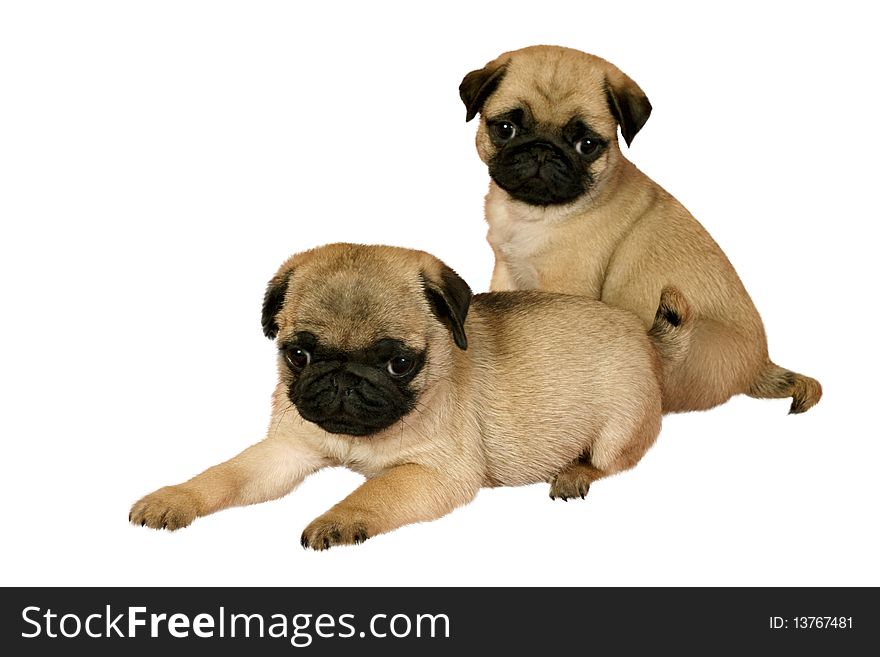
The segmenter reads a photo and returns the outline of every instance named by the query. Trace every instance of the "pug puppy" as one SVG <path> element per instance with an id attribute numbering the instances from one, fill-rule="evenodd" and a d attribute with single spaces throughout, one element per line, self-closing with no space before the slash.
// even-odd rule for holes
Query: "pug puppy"
<path id="1" fill-rule="evenodd" d="M 179 485 L 161 488 L 132 505 L 131 523 L 172 530 L 187 526 L 196 518 L 232 506 L 259 503 L 286 495 L 310 474 L 328 466 L 345 466 L 364 475 L 368 481 L 304 529 L 301 545 L 319 550 L 342 544 L 354 544 L 409 523 L 435 519 L 472 500 L 482 486 L 515 486 L 550 480 L 553 498 L 584 497 L 593 481 L 634 466 L 657 437 L 661 420 L 658 353 L 673 358 L 686 338 L 690 318 L 688 305 L 674 289 L 665 289 L 650 333 L 632 313 L 579 297 L 535 292 L 508 292 L 472 296 L 469 286 L 451 269 L 427 253 L 391 247 L 334 244 L 292 256 L 271 280 L 264 298 L 262 322 L 265 335 L 277 341 L 279 379 L 273 395 L 273 412 L 267 437 L 235 457 Z"/>
<path id="2" fill-rule="evenodd" d="M 695 319 L 688 354 L 665 366 L 663 376 L 663 405 L 665 413 L 709 409 L 740 393 L 759 398 L 792 398 L 790 413 L 802 413 L 818 402 L 823 391 L 817 380 L 782 368 L 770 360 L 763 323 L 732 265 L 707 232 L 675 198 L 646 176 L 622 155 L 617 138 L 618 126 L 628 146 L 651 114 L 651 105 L 641 88 L 618 68 L 598 57 L 562 47 L 535 46 L 502 54 L 483 68 L 467 73 L 460 86 L 460 96 L 466 107 L 466 120 L 482 115 L 476 137 L 477 154 L 488 167 L 491 180 L 485 206 L 489 242 L 496 256 L 491 290 L 542 290 L 581 295 L 634 312 L 650 327 L 661 288 L 674 285 L 689 302 Z"/>

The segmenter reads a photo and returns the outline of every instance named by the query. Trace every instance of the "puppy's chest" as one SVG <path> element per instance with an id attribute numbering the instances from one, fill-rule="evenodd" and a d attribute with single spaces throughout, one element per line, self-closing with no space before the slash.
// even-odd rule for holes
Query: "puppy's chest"
<path id="1" fill-rule="evenodd" d="M 540 278 L 539 267 L 542 255 L 546 252 L 551 241 L 550 234 L 542 224 L 518 221 L 514 219 L 504 218 L 496 223 L 490 223 L 488 240 L 498 258 L 504 262 L 520 288 L 540 288 Z"/>
<path id="2" fill-rule="evenodd" d="M 412 442 L 412 437 L 401 431 L 398 436 L 390 436 L 377 440 L 373 438 L 355 438 L 324 434 L 318 445 L 320 451 L 339 465 L 370 478 L 378 475 L 390 468 L 414 459 L 420 451 Z"/>
<path id="3" fill-rule="evenodd" d="M 512 279 L 514 289 L 536 289 L 582 295 L 596 299 L 600 298 L 610 250 L 606 248 L 600 235 L 585 237 L 571 225 L 552 218 L 541 220 L 517 215 L 507 204 L 500 206 L 487 206 L 487 219 L 490 228 L 487 238 L 498 260 L 502 262 Z"/>

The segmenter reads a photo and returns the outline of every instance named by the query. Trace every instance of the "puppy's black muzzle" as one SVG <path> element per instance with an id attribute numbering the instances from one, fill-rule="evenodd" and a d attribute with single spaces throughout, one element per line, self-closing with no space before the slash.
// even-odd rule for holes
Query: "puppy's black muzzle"
<path id="1" fill-rule="evenodd" d="M 328 432 L 360 436 L 370 435 L 390 426 L 411 410 L 412 401 L 377 368 L 355 363 L 328 362 L 315 365 L 289 388 L 289 396 L 303 418 L 316 424 Z"/>
<path id="2" fill-rule="evenodd" d="M 583 172 L 573 158 L 567 154 L 562 146 L 545 139 L 533 139 L 505 147 L 490 161 L 489 170 L 492 179 L 515 199 L 534 205 L 547 205 L 568 203 L 582 195 L 585 191 Z"/>

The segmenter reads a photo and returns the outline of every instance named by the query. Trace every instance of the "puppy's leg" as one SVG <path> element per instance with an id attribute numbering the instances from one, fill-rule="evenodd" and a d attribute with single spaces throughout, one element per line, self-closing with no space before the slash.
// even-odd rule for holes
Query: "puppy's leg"
<path id="1" fill-rule="evenodd" d="M 566 501 L 571 498 L 584 498 L 588 492 L 592 482 L 617 473 L 635 466 L 655 441 L 660 429 L 660 408 L 654 408 L 643 416 L 640 422 L 633 423 L 625 419 L 609 420 L 589 449 L 578 459 L 567 466 L 551 480 L 550 497 L 554 500 L 558 498 Z"/>
<path id="2" fill-rule="evenodd" d="M 684 359 L 690 346 L 690 341 L 694 326 L 694 317 L 689 304 L 686 299 L 678 289 L 672 286 L 665 286 L 662 291 L 653 323 L 648 332 L 649 337 L 654 345 L 661 362 L 664 371 L 674 367 Z"/>
<path id="3" fill-rule="evenodd" d="M 766 343 L 762 332 L 757 336 L 754 330 L 741 329 L 713 320 L 697 317 L 689 341 L 687 353 L 681 361 L 664 367 L 663 396 L 663 413 L 683 412 L 709 409 L 725 402 L 734 395 L 747 392 L 766 357 Z"/>
<path id="4" fill-rule="evenodd" d="M 301 542 L 303 546 L 319 550 L 342 544 L 358 544 L 373 536 L 393 530 L 407 524 L 437 519 L 473 499 L 479 488 L 479 482 L 456 481 L 433 469 L 417 464 L 405 464 L 393 468 L 378 476 L 368 480 L 346 498 L 314 521 L 303 532 Z"/>
<path id="5" fill-rule="evenodd" d="M 129 517 L 132 523 L 159 529 L 173 530 L 188 526 L 194 519 L 229 507 L 247 505 L 279 498 L 290 492 L 308 475 L 326 465 L 325 458 L 310 448 L 287 439 L 273 439 L 269 438 L 250 447 L 228 461 L 212 467 L 199 475 L 182 484 L 164 487 L 148 495 L 133 505 Z"/>
<path id="6" fill-rule="evenodd" d="M 819 382 L 811 377 L 786 370 L 769 361 L 752 383 L 746 394 L 754 398 L 782 398 L 791 397 L 792 401 L 789 413 L 794 414 L 805 412 L 819 401 L 822 395 L 822 388 Z"/>
<path id="7" fill-rule="evenodd" d="M 584 454 L 553 477 L 551 481 L 550 497 L 554 500 L 558 498 L 566 501 L 571 498 L 579 497 L 583 499 L 589 491 L 590 484 L 607 474 L 591 465 L 589 454 Z"/>
<path id="8" fill-rule="evenodd" d="M 496 256 L 493 272 L 490 284 L 490 289 L 492 292 L 516 290 L 519 289 L 508 266 Z"/>

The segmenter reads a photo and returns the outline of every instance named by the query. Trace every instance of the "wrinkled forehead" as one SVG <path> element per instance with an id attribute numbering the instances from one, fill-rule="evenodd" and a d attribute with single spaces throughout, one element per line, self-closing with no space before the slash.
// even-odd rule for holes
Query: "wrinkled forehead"
<path id="1" fill-rule="evenodd" d="M 616 123 L 608 106 L 605 73 L 601 68 L 588 62 L 569 59 L 538 58 L 518 59 L 514 56 L 508 64 L 507 72 L 495 93 L 490 96 L 484 107 L 485 117 L 491 118 L 517 108 L 523 108 L 535 123 L 556 126 L 563 126 L 573 119 L 579 119 L 601 134 L 613 135 L 616 130 Z"/>
<path id="2" fill-rule="evenodd" d="M 368 264 L 358 267 L 330 268 L 312 268 L 292 277 L 283 311 L 284 325 L 281 334 L 282 340 L 300 331 L 307 331 L 315 335 L 322 345 L 343 351 L 351 351 L 366 348 L 383 338 L 398 339 L 414 349 L 424 349 L 428 308 L 419 277 L 405 277 Z"/>

